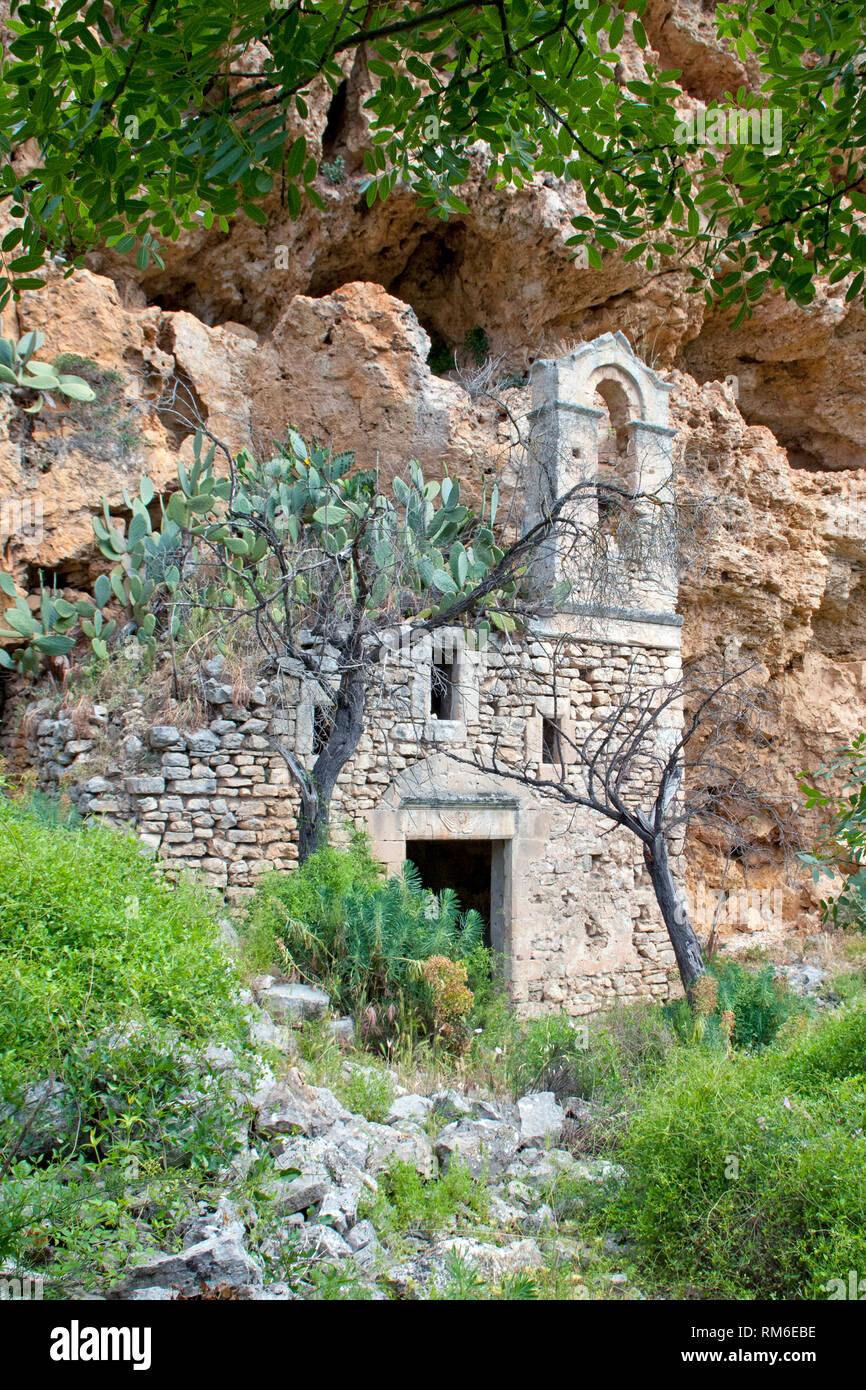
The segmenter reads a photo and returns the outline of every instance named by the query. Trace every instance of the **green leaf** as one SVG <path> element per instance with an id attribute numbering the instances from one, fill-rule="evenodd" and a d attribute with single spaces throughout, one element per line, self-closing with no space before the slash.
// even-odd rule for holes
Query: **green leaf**
<path id="1" fill-rule="evenodd" d="M 5 610 L 4 619 L 8 626 L 21 636 L 31 638 L 37 633 L 38 627 L 32 616 L 25 613 L 18 607 Z"/>
<path id="2" fill-rule="evenodd" d="M 57 634 L 37 635 L 34 640 L 34 645 L 42 652 L 49 655 L 65 655 L 75 647 L 75 639 Z"/>
<path id="3" fill-rule="evenodd" d="M 444 594 L 453 594 L 457 593 L 457 585 L 451 575 L 443 569 L 438 569 L 433 572 L 431 586 Z"/>
<path id="4" fill-rule="evenodd" d="M 267 215 L 262 208 L 255 204 L 244 202 L 242 205 L 242 210 L 250 220 L 258 225 L 265 226 L 268 221 Z"/>
<path id="5" fill-rule="evenodd" d="M 111 582 L 107 574 L 100 574 L 94 584 L 94 597 L 96 604 L 99 608 L 103 608 L 110 602 L 111 596 Z"/>
<path id="6" fill-rule="evenodd" d="M 150 531 L 149 519 L 146 512 L 135 512 L 132 516 L 129 523 L 127 541 L 130 549 L 136 546 Z"/>
<path id="7" fill-rule="evenodd" d="M 60 376 L 58 385 L 61 392 L 68 397 L 80 401 L 91 401 L 95 399 L 95 393 L 87 383 L 72 376 Z"/>
<path id="8" fill-rule="evenodd" d="M 338 505 L 330 504 L 317 509 L 313 514 L 313 519 L 321 525 L 326 526 L 336 525 L 346 520 L 350 514 L 348 510 Z"/>
<path id="9" fill-rule="evenodd" d="M 182 492 L 171 493 L 166 509 L 167 516 L 180 527 L 186 527 L 189 517 L 187 502 Z"/>
<path id="10" fill-rule="evenodd" d="M 122 575 L 122 571 L 120 567 L 116 567 L 111 571 L 110 580 L 110 586 L 117 600 L 123 607 L 127 607 L 128 603 L 128 598 L 123 584 Z M 95 616 L 95 621 L 100 618 L 98 612 Z M 99 623 L 97 623 L 97 632 L 99 629 Z"/>

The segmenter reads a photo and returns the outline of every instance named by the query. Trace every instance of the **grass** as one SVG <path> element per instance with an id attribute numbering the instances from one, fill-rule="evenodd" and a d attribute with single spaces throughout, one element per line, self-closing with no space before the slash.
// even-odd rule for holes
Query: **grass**
<path id="1" fill-rule="evenodd" d="M 54 365 L 57 371 L 77 375 L 87 382 L 95 392 L 95 399 L 89 402 L 67 402 L 64 418 L 72 427 L 70 433 L 64 436 L 66 443 L 99 459 L 128 458 L 138 453 L 146 442 L 138 423 L 142 405 L 126 396 L 124 376 L 117 371 L 103 367 L 93 360 L 76 354 L 62 354 L 55 359 Z"/>

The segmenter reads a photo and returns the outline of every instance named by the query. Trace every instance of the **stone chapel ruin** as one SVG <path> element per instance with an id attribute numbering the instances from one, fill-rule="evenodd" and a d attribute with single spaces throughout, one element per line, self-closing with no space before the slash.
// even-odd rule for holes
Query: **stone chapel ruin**
<path id="1" fill-rule="evenodd" d="M 655 686 L 676 681 L 681 671 L 681 619 L 676 612 L 676 569 L 673 557 L 656 550 L 597 593 L 557 542 L 536 559 L 532 577 L 544 601 L 530 630 L 477 645 L 456 627 L 388 653 L 375 709 L 355 755 L 339 779 L 331 806 L 333 828 L 347 818 L 369 830 L 375 851 L 392 873 L 411 858 L 429 888 L 455 887 L 463 907 L 476 907 L 485 918 L 515 1004 L 525 1014 L 559 1007 L 576 1017 L 638 994 L 666 997 L 673 956 L 636 839 L 589 812 L 558 804 L 535 789 L 468 766 L 495 745 L 497 759 L 543 782 L 562 753 L 561 736 L 582 737 L 612 709 L 629 680 Z M 266 869 L 294 867 L 298 794 L 274 741 L 283 741 L 308 768 L 315 758 L 323 715 L 315 685 L 294 662 L 283 660 L 279 677 L 240 696 L 221 676 L 219 660 L 204 665 L 210 725 L 194 732 L 149 725 L 134 702 L 116 714 L 96 706 L 92 737 L 43 707 L 28 749 L 44 786 L 55 789 L 70 765 L 107 736 L 111 750 L 102 773 L 72 787 L 79 809 L 134 825 L 142 842 L 179 867 L 194 867 L 232 898 L 242 898 Z M 537 363 L 532 374 L 531 453 L 525 476 L 525 527 L 580 480 L 604 479 L 658 500 L 671 501 L 674 431 L 668 426 L 668 385 L 635 356 L 621 332 L 581 345 L 567 357 Z M 582 521 L 601 531 L 609 521 L 596 497 L 581 502 Z M 562 578 L 575 586 L 559 608 L 550 597 Z M 556 699 L 551 696 L 552 652 L 556 648 Z M 676 736 L 679 714 L 657 736 Z"/>

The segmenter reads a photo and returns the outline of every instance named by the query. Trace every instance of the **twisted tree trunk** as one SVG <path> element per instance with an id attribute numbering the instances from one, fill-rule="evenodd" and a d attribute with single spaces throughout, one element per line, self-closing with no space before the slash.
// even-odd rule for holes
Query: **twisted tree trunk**
<path id="1" fill-rule="evenodd" d="M 695 984 L 706 970 L 700 943 L 688 916 L 685 903 L 679 895 L 670 865 L 666 840 L 663 832 L 657 832 L 650 841 L 644 841 L 644 857 L 659 907 L 673 948 L 684 989 L 690 1002 Z"/>
<path id="2" fill-rule="evenodd" d="M 284 748 L 279 748 L 300 790 L 300 805 L 298 827 L 298 857 L 301 864 L 313 853 L 327 844 L 330 816 L 330 802 L 339 774 L 356 750 L 364 729 L 366 702 L 366 680 L 365 673 L 360 664 L 342 675 L 337 704 L 328 740 L 309 771 L 303 768 L 294 755 Z"/>

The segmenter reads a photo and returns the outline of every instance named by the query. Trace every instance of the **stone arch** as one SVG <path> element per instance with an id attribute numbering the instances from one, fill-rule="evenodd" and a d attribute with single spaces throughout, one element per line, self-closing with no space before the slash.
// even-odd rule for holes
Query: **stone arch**
<path id="1" fill-rule="evenodd" d="M 625 425 L 634 420 L 644 420 L 647 407 L 644 393 L 638 380 L 617 362 L 597 366 L 587 377 L 584 386 L 589 401 L 600 395 L 612 415 L 616 414 L 618 424 Z"/>
<path id="2" fill-rule="evenodd" d="M 580 344 L 574 351 L 563 358 L 538 362 L 533 369 L 533 382 L 540 398 L 558 399 L 590 407 L 597 388 L 608 383 L 624 395 L 630 420 L 660 426 L 668 426 L 668 396 L 674 388 L 672 383 L 666 382 L 636 356 L 624 334 L 617 332 L 604 334 L 597 339 Z"/>

